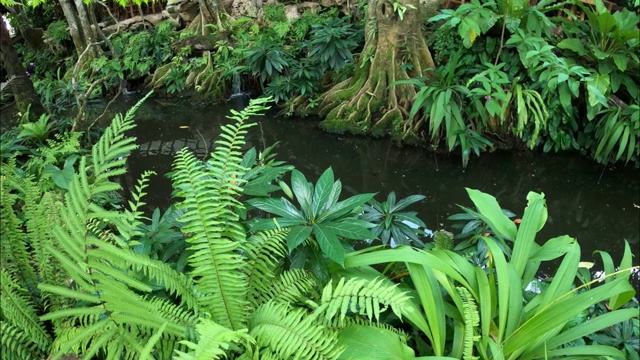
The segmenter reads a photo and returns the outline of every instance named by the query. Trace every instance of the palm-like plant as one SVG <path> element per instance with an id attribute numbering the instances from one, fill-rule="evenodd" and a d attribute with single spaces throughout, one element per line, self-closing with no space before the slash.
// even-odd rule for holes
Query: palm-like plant
<path id="1" fill-rule="evenodd" d="M 291 174 L 291 189 L 285 184 L 283 189 L 289 198 L 298 202 L 299 207 L 294 206 L 287 198 L 260 198 L 252 199 L 248 203 L 252 206 L 277 216 L 273 219 L 264 219 L 253 224 L 252 229 L 257 230 L 282 227 L 291 228 L 287 237 L 287 246 L 289 251 L 298 250 L 294 257 L 294 267 L 303 267 L 308 256 L 312 255 L 316 244 L 327 258 L 343 266 L 345 250 L 350 245 L 343 240 L 356 240 L 373 239 L 373 234 L 367 229 L 374 225 L 357 217 L 363 204 L 372 199 L 375 194 L 359 194 L 338 202 L 342 189 L 340 180 L 334 181 L 334 173 L 330 167 L 320 177 L 315 186 L 306 180 L 305 175 L 294 169 Z M 315 255 L 315 259 L 323 260 Z"/>
<path id="2" fill-rule="evenodd" d="M 409 245 L 412 243 L 423 246 L 425 245 L 419 236 L 425 233 L 422 229 L 426 230 L 426 226 L 422 220 L 417 217 L 417 212 L 413 211 L 402 211 L 410 205 L 426 198 L 424 195 L 412 195 L 400 200 L 396 202 L 396 195 L 394 191 L 387 195 L 387 200 L 381 203 L 373 199 L 367 204 L 362 219 L 369 222 L 377 224 L 371 229 L 376 239 L 380 239 L 385 246 L 390 242 L 391 248 L 400 245 Z"/>

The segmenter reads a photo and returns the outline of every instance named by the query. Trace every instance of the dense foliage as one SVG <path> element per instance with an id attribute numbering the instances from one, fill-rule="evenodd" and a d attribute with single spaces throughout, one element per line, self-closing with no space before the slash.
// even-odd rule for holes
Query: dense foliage
<path id="1" fill-rule="evenodd" d="M 125 132 L 133 127 L 135 107 L 124 116 L 117 116 L 89 152 L 79 150 L 78 135 L 58 135 L 55 140 L 20 145 L 3 136 L 0 243 L 2 358 L 27 359 L 76 355 L 86 359 L 220 359 L 321 359 L 408 359 L 433 356 L 453 358 L 582 358 L 586 355 L 637 358 L 638 343 L 625 341 L 638 335 L 638 305 L 628 279 L 633 268 L 628 244 L 618 267 L 604 251 L 601 255 L 606 276 L 594 279 L 580 258 L 579 244 L 570 236 L 560 236 L 538 245 L 534 239 L 548 218 L 544 195 L 531 192 L 519 226 L 507 217 L 493 197 L 475 190 L 467 190 L 476 210 L 463 208 L 466 214 L 456 218 L 473 222 L 461 232 L 464 246 L 453 248 L 453 234 L 438 230 L 431 240 L 417 214 L 403 210 L 423 197 L 416 195 L 397 201 L 394 193 L 380 203 L 367 193 L 340 200 L 341 184 L 329 168 L 314 185 L 301 173 L 274 159 L 271 151 L 243 150 L 244 138 L 252 125 L 247 119 L 265 109 L 265 99 L 257 99 L 243 111 L 232 113 L 208 159 L 198 159 L 185 148 L 176 155 L 172 174 L 175 205 L 162 215 L 157 209 L 149 219 L 143 214 L 145 189 L 153 173 L 144 173 L 125 204 L 117 198 L 122 189 L 116 178 L 126 172 L 127 156 L 137 145 Z M 541 263 L 560 260 L 557 275 L 548 278 L 538 277 Z M 354 239 L 366 239 L 375 245 L 354 252 Z M 265 219 L 259 209 L 277 216 Z M 290 173 L 290 186 L 283 180 Z"/>
<path id="2" fill-rule="evenodd" d="M 640 157 L 640 106 L 637 101 L 640 72 L 637 2 L 629 1 L 614 9 L 597 0 L 592 7 L 579 0 L 507 1 L 474 0 L 455 9 L 445 9 L 430 19 L 424 19 L 425 32 L 436 66 L 428 77 L 397 81 L 389 86 L 413 86 L 416 90 L 409 116 L 418 136 L 403 140 L 459 153 L 465 166 L 472 156 L 499 147 L 540 149 L 544 151 L 579 151 L 603 164 L 618 162 L 638 164 Z M 341 81 L 363 67 L 374 55 L 376 49 L 363 49 L 364 28 L 367 3 L 362 1 L 352 8 L 328 7 L 312 3 L 298 4 L 268 3 L 261 7 L 258 13 L 236 18 L 222 13 L 219 24 L 187 27 L 177 32 L 175 21 L 163 21 L 152 27 L 115 32 L 100 42 L 100 52 L 85 67 L 70 48 L 71 41 L 59 12 L 50 3 L 24 10 L 26 16 L 13 16 L 12 20 L 18 28 L 37 23 L 44 28 L 49 46 L 35 50 L 31 46 L 19 45 L 25 67 L 49 113 L 71 117 L 67 122 L 73 129 L 92 127 L 85 119 L 85 111 L 97 97 L 141 89 L 145 86 L 168 94 L 195 93 L 217 102 L 239 92 L 263 93 L 271 96 L 290 113 L 309 114 L 316 110 L 320 94 L 330 85 Z M 400 19 L 409 12 L 422 11 L 399 1 L 390 1 L 391 8 Z M 414 65 L 406 55 L 399 66 L 409 69 Z"/>

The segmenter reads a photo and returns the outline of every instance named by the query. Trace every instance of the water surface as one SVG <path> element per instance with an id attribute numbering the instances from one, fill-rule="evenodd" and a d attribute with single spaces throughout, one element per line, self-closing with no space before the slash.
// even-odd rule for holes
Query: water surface
<path id="1" fill-rule="evenodd" d="M 445 219 L 450 215 L 461 212 L 457 205 L 472 206 L 464 187 L 474 188 L 494 195 L 503 207 L 521 216 L 526 205 L 526 196 L 529 191 L 543 192 L 547 199 L 549 220 L 536 240 L 541 243 L 550 238 L 566 234 L 577 238 L 582 246 L 583 260 L 591 260 L 593 250 L 608 250 L 616 260 L 621 257 L 625 238 L 637 255 L 640 236 L 640 170 L 629 167 L 604 167 L 576 154 L 545 154 L 538 152 L 499 152 L 482 154 L 480 158 L 473 157 L 466 169 L 462 168 L 460 159 L 454 156 L 437 155 L 426 149 L 412 147 L 398 148 L 387 140 L 360 138 L 327 134 L 318 129 L 316 121 L 309 119 L 279 119 L 272 114 L 256 119 L 260 125 L 253 128 L 248 137 L 248 145 L 260 148 L 280 141 L 277 151 L 280 159 L 294 165 L 313 181 L 328 167 L 332 167 L 347 193 L 378 192 L 377 200 L 384 200 L 390 191 L 395 191 L 399 197 L 422 193 L 428 199 L 412 207 L 431 229 L 450 229 L 452 224 Z M 238 98 L 226 103 L 217 105 L 192 104 L 183 99 L 163 100 L 150 98 L 137 112 L 137 127 L 134 134 L 142 147 L 130 158 L 130 169 L 134 178 L 147 169 L 162 175 L 170 171 L 174 153 L 183 146 L 191 147 L 202 156 L 209 150 L 231 108 L 240 109 L 246 104 L 246 99 Z M 164 176 L 154 176 L 151 181 L 147 201 L 154 206 L 167 207 L 170 203 L 171 184 Z M 117 105 L 117 111 L 125 111 L 138 100 L 132 97 L 121 100 Z"/>

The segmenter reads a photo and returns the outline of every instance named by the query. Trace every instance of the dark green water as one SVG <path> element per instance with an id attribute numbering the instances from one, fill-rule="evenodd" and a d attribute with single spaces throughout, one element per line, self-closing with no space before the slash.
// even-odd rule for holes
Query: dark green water
<path id="1" fill-rule="evenodd" d="M 316 121 L 305 119 L 277 119 L 271 115 L 255 119 L 261 123 L 249 133 L 249 144 L 260 148 L 280 140 L 279 158 L 293 164 L 313 181 L 330 165 L 348 193 L 354 194 L 364 192 L 377 192 L 380 201 L 392 190 L 402 197 L 413 194 L 423 194 L 428 198 L 413 208 L 431 229 L 451 228 L 451 224 L 445 218 L 460 211 L 456 204 L 471 206 L 464 187 L 474 188 L 494 195 L 502 206 L 521 216 L 526 205 L 526 196 L 529 191 L 545 192 L 550 220 L 536 240 L 541 243 L 550 238 L 565 234 L 576 237 L 582 246 L 583 260 L 590 261 L 594 250 L 607 250 L 616 260 L 621 257 L 624 239 L 628 240 L 637 255 L 640 235 L 640 170 L 631 168 L 605 168 L 587 159 L 574 155 L 551 155 L 535 152 L 498 152 L 471 159 L 467 169 L 463 169 L 459 158 L 437 155 L 425 149 L 409 147 L 397 148 L 388 141 L 327 134 L 317 129 Z M 137 112 L 137 128 L 134 133 L 141 147 L 130 159 L 130 169 L 134 178 L 147 169 L 162 175 L 170 171 L 174 152 L 186 145 L 204 154 L 217 134 L 230 108 L 242 109 L 247 99 L 237 98 L 225 104 L 215 105 L 192 104 L 183 99 L 171 100 L 149 99 Z M 171 183 L 162 176 L 153 176 L 146 201 L 153 206 L 167 207 L 170 203 Z M 125 111 L 138 100 L 132 97 L 123 99 L 116 107 L 117 111 Z"/>

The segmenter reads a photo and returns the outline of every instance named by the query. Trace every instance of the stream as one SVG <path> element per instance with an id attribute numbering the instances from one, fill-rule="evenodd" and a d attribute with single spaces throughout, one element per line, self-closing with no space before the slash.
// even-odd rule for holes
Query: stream
<path id="1" fill-rule="evenodd" d="M 622 256 L 624 239 L 628 240 L 633 251 L 637 256 L 640 238 L 640 170 L 629 166 L 604 167 L 577 154 L 545 154 L 541 152 L 498 151 L 471 158 L 467 168 L 463 169 L 459 157 L 442 155 L 423 148 L 394 146 L 388 139 L 373 139 L 323 133 L 317 126 L 317 121 L 297 118 L 279 119 L 273 113 L 254 119 L 260 123 L 248 133 L 247 144 L 261 149 L 278 141 L 277 157 L 295 166 L 314 182 L 327 167 L 332 166 L 336 177 L 341 179 L 346 195 L 368 192 L 377 192 L 376 200 L 383 201 L 389 192 L 395 191 L 399 198 L 414 194 L 424 194 L 427 199 L 408 208 L 417 212 L 430 229 L 451 229 L 452 222 L 446 220 L 448 216 L 461 212 L 457 204 L 469 207 L 473 205 L 466 194 L 465 187 L 474 188 L 494 195 L 502 206 L 521 217 L 526 205 L 528 191 L 543 192 L 546 196 L 549 215 L 547 223 L 537 238 L 538 244 L 557 236 L 566 234 L 577 238 L 581 246 L 584 261 L 601 260 L 591 254 L 596 250 L 607 250 L 617 263 Z M 130 158 L 129 167 L 134 180 L 145 170 L 154 170 L 158 175 L 151 178 L 146 201 L 150 206 L 165 208 L 170 205 L 171 182 L 163 175 L 170 171 L 175 153 L 186 145 L 202 157 L 208 153 L 230 109 L 241 110 L 249 101 L 244 97 L 235 97 L 226 103 L 211 105 L 192 103 L 187 99 L 148 99 L 136 113 L 137 128 L 133 132 L 140 147 Z M 138 96 L 120 97 L 112 107 L 113 111 L 124 112 L 136 103 Z"/>

